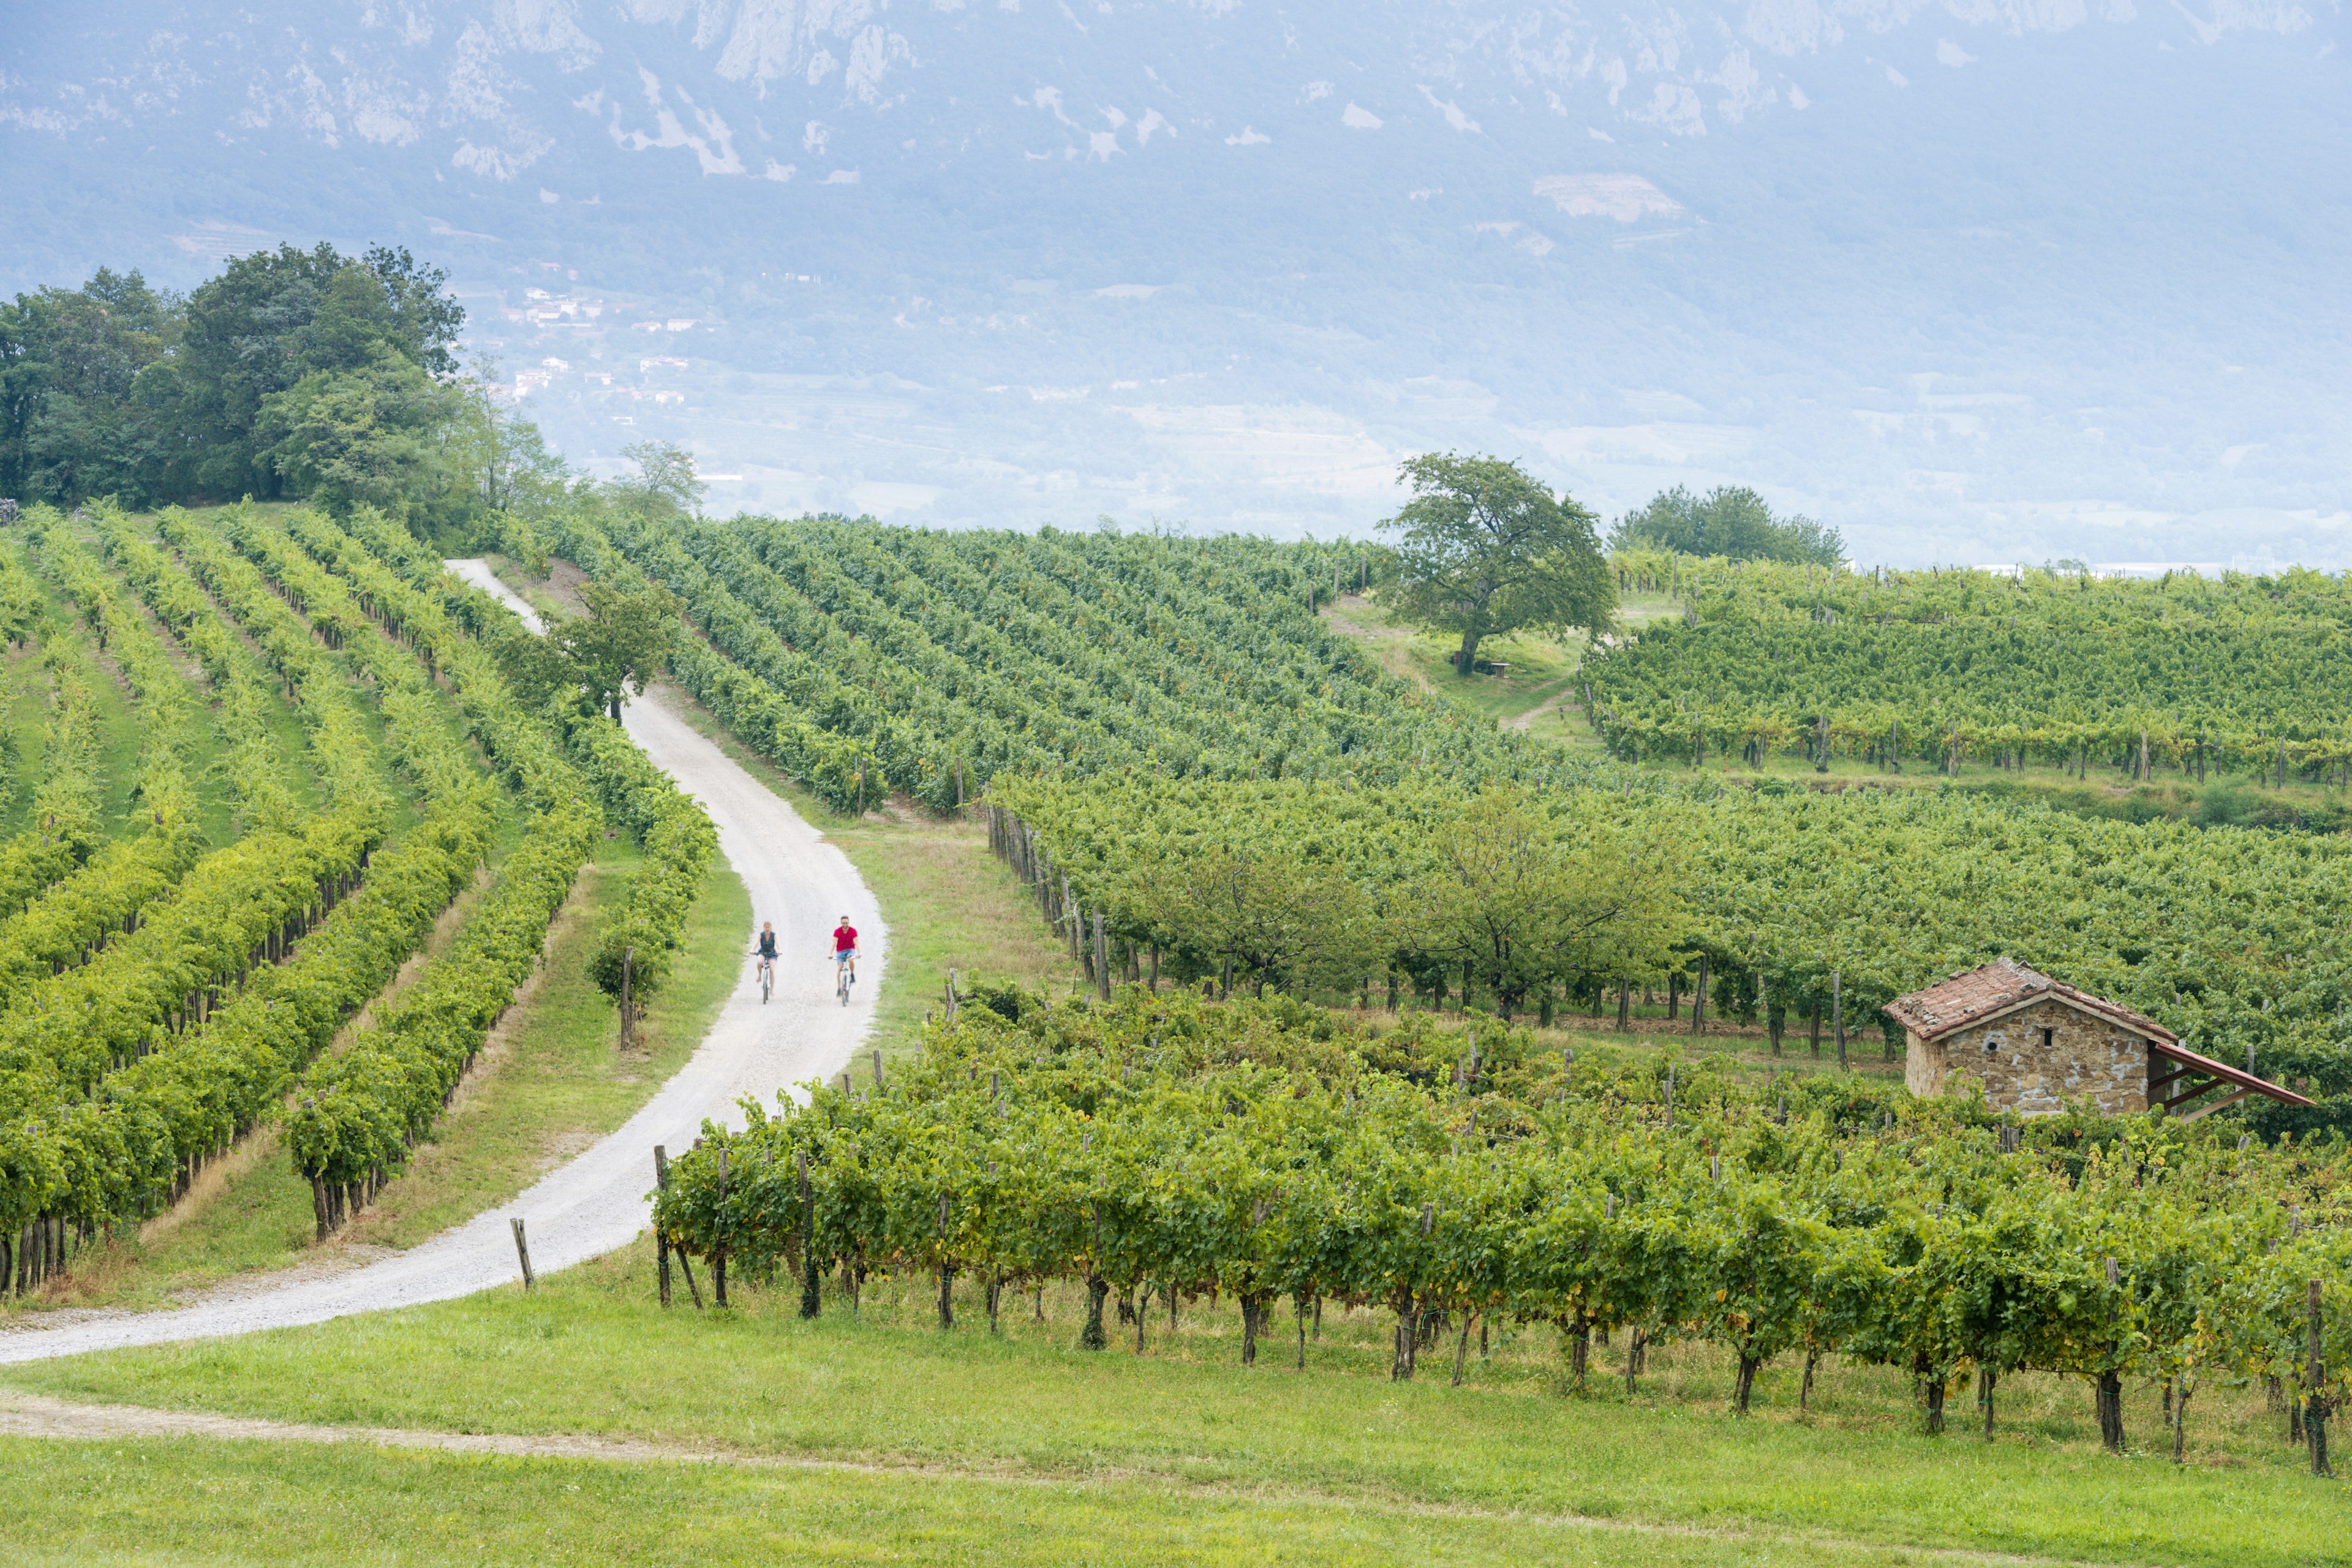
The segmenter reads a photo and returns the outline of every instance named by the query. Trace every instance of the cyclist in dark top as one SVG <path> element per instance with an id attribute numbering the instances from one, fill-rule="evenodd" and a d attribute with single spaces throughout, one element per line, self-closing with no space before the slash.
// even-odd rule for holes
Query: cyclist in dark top
<path id="1" fill-rule="evenodd" d="M 755 952 L 760 962 L 757 969 L 764 972 L 769 984 L 772 986 L 774 963 L 779 952 L 777 939 L 771 922 L 763 922 Z"/>

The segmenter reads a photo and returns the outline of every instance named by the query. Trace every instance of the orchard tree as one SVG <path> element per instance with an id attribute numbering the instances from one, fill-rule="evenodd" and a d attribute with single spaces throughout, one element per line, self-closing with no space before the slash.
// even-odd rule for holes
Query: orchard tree
<path id="1" fill-rule="evenodd" d="M 1640 975 L 1656 972 L 1685 924 L 1673 847 L 1659 837 L 1625 833 L 1600 820 L 1547 816 L 1516 788 L 1496 786 L 1467 802 L 1433 837 L 1430 868 L 1396 899 L 1396 933 L 1401 949 L 1460 971 L 1491 990 L 1507 1020 L 1535 992 L 1556 978 Z"/>
<path id="2" fill-rule="evenodd" d="M 534 708 L 560 697 L 583 714 L 602 711 L 617 723 L 624 697 L 642 694 L 646 684 L 660 674 L 677 641 L 683 610 L 677 597 L 657 583 L 625 591 L 592 580 L 581 585 L 587 613 L 560 621 L 543 638 L 519 629 L 496 646 L 494 653 L 505 679 L 519 699 Z"/>
<path id="3" fill-rule="evenodd" d="M 624 696 L 643 694 L 646 685 L 661 672 L 677 640 L 683 608 L 676 595 L 656 582 L 635 590 L 618 590 L 592 580 L 581 585 L 588 614 L 562 622 L 550 637 L 572 665 L 583 690 L 617 723 Z"/>
<path id="4" fill-rule="evenodd" d="M 1514 462 L 1446 453 L 1418 456 L 1402 464 L 1400 482 L 1411 486 L 1414 498 L 1381 527 L 1399 535 L 1399 605 L 1406 617 L 1426 627 L 1460 635 L 1459 674 L 1470 676 L 1482 639 L 1523 629 L 1597 633 L 1610 625 L 1617 609 L 1613 584 L 1597 541 L 1594 515 L 1565 496 L 1558 498 Z"/>
<path id="5" fill-rule="evenodd" d="M 658 440 L 646 440 L 625 446 L 622 455 L 635 463 L 640 470 L 635 478 L 618 481 L 611 488 L 617 499 L 645 514 L 655 516 L 695 516 L 708 486 L 699 479 L 692 454 L 684 447 Z"/>

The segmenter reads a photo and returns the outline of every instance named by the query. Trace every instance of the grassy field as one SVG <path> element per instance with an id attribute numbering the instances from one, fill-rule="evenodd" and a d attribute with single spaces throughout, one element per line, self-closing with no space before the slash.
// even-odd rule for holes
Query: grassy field
<path id="1" fill-rule="evenodd" d="M 85 1568 L 88 1563 L 248 1564 L 582 1563 L 677 1564 L 898 1563 L 1084 1564 L 1354 1564 L 1395 1562 L 1713 1568 L 1758 1563 L 1874 1564 L 1916 1562 L 1915 1555 L 1870 1544 L 1657 1529 L 1594 1521 L 1387 1505 L 1307 1495 L 1239 1496 L 1148 1480 L 1059 1481 L 793 1465 L 757 1467 L 445 1455 L 378 1447 L 142 1440 L 61 1443 L 0 1438 L 0 1507 L 17 1520 L 41 1519 L 37 1538 L 12 1544 L 9 1561 L 34 1568 Z"/>
<path id="2" fill-rule="evenodd" d="M 826 1473 L 877 1510 L 871 1554 L 1027 1561 L 1321 1561 L 1340 1555 L 1580 1555 L 1613 1562 L 1896 1562 L 1911 1552 L 2000 1553 L 2032 1560 L 2253 1564 L 2350 1562 L 2340 1485 L 2312 1479 L 2256 1394 L 2207 1392 L 2191 1407 L 2189 1465 L 2174 1468 L 2154 1390 L 2127 1392 L 2128 1457 L 2100 1452 L 2086 1384 L 2025 1373 L 2003 1378 L 1996 1440 L 1972 1432 L 1973 1405 L 1956 1393 L 1949 1434 L 1923 1436 L 1907 1380 L 1880 1368 L 1828 1366 L 1801 1415 L 1792 1361 L 1768 1369 L 1748 1420 L 1727 1415 L 1727 1369 L 1706 1346 L 1662 1345 L 1630 1397 L 1607 1351 L 1582 1396 L 1565 1390 L 1552 1330 L 1498 1325 L 1484 1357 L 1470 1335 L 1463 1386 L 1448 1386 L 1452 1340 L 1430 1349 L 1413 1383 L 1388 1379 L 1388 1315 L 1328 1309 L 1300 1373 L 1286 1316 L 1252 1369 L 1240 1366 L 1234 1306 L 1186 1302 L 1174 1332 L 1154 1305 L 1139 1355 L 1126 1327 L 1108 1352 L 1077 1352 L 1078 1291 L 1008 1298 L 1001 1335 L 991 1335 L 975 1289 L 960 1289 L 956 1328 L 938 1330 L 930 1279 L 869 1284 L 856 1316 L 835 1296 L 814 1323 L 796 1320 L 797 1293 L 737 1286 L 727 1312 L 654 1304 L 649 1250 L 642 1247 L 520 1290 L 235 1341 L 108 1354 L 0 1371 L 0 1386 L 66 1398 L 338 1426 L 635 1441 L 661 1454 L 859 1467 Z M 794 1536 L 814 1497 L 776 1470 L 688 1477 L 662 1463 L 473 1461 L 300 1452 L 294 1466 L 385 1485 L 391 1518 L 446 1476 L 450 1490 L 415 1549 L 459 1552 L 504 1479 L 519 1489 L 511 1513 L 480 1525 L 480 1540 L 523 1550 L 525 1521 L 563 1552 L 572 1521 L 539 1512 L 568 1483 L 669 1518 L 754 1509 Z M 172 1493 L 254 1495 L 289 1558 L 335 1534 L 335 1510 L 299 1526 L 264 1501 L 266 1461 L 229 1445 L 110 1466 L 86 1444 L 35 1452 L 36 1474 L 111 1473 L 130 1489 L 76 1519 L 85 1531 L 119 1511 L 122 1543 L 136 1542 L 142 1494 L 162 1514 Z"/>

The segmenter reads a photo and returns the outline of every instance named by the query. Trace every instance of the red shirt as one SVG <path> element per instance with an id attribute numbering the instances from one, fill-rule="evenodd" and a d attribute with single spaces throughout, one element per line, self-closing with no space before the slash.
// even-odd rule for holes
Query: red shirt
<path id="1" fill-rule="evenodd" d="M 854 927 L 845 924 L 836 928 L 834 933 L 835 952 L 848 952 L 856 948 L 858 935 Z"/>

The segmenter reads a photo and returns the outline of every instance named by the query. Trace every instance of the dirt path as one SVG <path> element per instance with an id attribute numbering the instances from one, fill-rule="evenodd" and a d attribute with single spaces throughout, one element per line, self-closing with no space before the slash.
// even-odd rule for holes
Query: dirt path
<path id="1" fill-rule="evenodd" d="M 653 693 L 624 710 L 629 734 L 710 811 L 725 855 L 751 893 L 754 919 L 775 922 L 783 952 L 774 1001 L 762 1005 L 747 960 L 742 980 L 688 1063 L 622 1127 L 513 1199 L 406 1252 L 331 1275 L 309 1270 L 187 1308 L 152 1312 L 91 1312 L 68 1322 L 0 1332 L 0 1364 L 147 1343 L 231 1335 L 455 1298 L 520 1279 L 509 1219 L 525 1220 L 535 1270 L 556 1270 L 628 1245 L 646 1225 L 653 1146 L 689 1147 L 706 1119 L 740 1124 L 739 1097 L 772 1103 L 779 1089 L 840 1071 L 866 1031 L 888 940 L 874 897 L 839 850 Z M 834 997 L 828 932 L 845 911 L 860 931 L 866 953 L 859 1002 L 845 1009 Z"/>
<path id="2" fill-rule="evenodd" d="M 1571 677 L 1560 689 L 1534 708 L 1504 721 L 1504 728 L 1522 731 L 1529 731 L 1538 721 L 1559 708 L 1570 697 L 1575 689 L 1575 681 Z"/>

